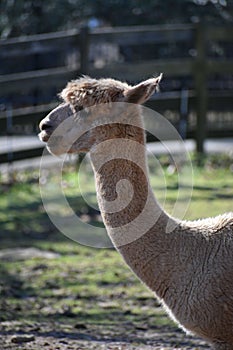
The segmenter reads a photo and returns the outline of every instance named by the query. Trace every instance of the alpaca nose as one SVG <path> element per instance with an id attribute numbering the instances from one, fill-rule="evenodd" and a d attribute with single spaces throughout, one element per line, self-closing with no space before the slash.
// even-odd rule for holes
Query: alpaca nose
<path id="1" fill-rule="evenodd" d="M 52 124 L 48 121 L 41 121 L 40 125 L 39 126 L 40 130 L 43 131 L 47 131 L 51 129 L 52 128 Z"/>

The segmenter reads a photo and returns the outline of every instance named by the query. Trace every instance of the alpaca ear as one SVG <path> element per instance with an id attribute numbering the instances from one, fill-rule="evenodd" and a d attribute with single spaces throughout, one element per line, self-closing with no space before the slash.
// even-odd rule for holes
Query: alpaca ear
<path id="1" fill-rule="evenodd" d="M 160 82 L 162 78 L 162 72 L 158 77 L 149 79 L 145 81 L 144 81 L 137 85 L 129 88 L 130 89 L 125 92 L 125 102 L 139 104 L 141 104 L 148 100 L 151 96 L 157 89 Z"/>

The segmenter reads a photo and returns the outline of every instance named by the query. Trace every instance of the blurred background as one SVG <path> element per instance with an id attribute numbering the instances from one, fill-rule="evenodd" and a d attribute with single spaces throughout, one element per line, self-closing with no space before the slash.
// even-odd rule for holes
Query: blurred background
<path id="1" fill-rule="evenodd" d="M 187 208 L 185 218 L 192 219 L 215 215 L 232 210 L 233 182 L 233 0 L 60 0 L 0 0 L 0 242 L 0 341 L 1 349 L 17 349 L 20 342 L 22 350 L 31 348 L 27 343 L 38 342 L 33 348 L 66 349 L 98 349 L 108 341 L 109 349 L 117 349 L 109 343 L 122 340 L 126 345 L 118 349 L 135 349 L 132 344 L 137 340 L 139 349 L 150 349 L 149 345 L 164 347 L 162 339 L 167 339 L 166 346 L 170 345 L 170 349 L 180 346 L 184 349 L 188 346 L 206 348 L 199 340 L 193 338 L 187 343 L 161 309 L 149 291 L 145 289 L 125 266 L 114 250 L 97 250 L 80 246 L 63 236 L 50 221 L 44 209 L 38 184 L 54 183 L 61 180 L 53 169 L 55 158 L 48 156 L 47 168 L 39 175 L 40 157 L 45 147 L 37 138 L 39 121 L 59 103 L 58 94 L 69 80 L 77 78 L 84 74 L 94 77 L 113 77 L 133 84 L 163 72 L 164 76 L 159 91 L 145 105 L 160 113 L 172 123 L 184 140 L 193 164 L 193 196 L 190 204 L 190 177 L 185 171 L 181 181 L 184 189 L 179 202 Z M 64 168 L 61 186 L 71 207 L 83 221 L 97 226 L 102 225 L 96 203 L 92 172 L 88 164 L 82 166 L 83 171 L 77 178 L 78 163 L 76 159 L 70 159 Z M 177 194 L 180 184 L 181 169 L 177 169 L 170 155 L 163 151 L 154 138 L 148 135 L 148 146 L 159 160 L 160 171 L 149 158 L 152 185 L 159 200 L 163 201 L 165 192 L 165 209 L 171 212 L 177 200 Z M 56 192 L 50 202 L 56 206 Z M 173 143 L 169 148 L 175 150 L 177 145 Z M 66 212 L 61 210 L 59 215 L 66 216 Z M 134 335 L 130 341 L 128 334 Z"/>
<path id="2" fill-rule="evenodd" d="M 118 0 L 56 1 L 2 0 L 0 7 L 0 135 L 31 136 L 38 132 L 38 123 L 58 102 L 57 94 L 65 85 L 68 80 L 76 78 L 83 74 L 88 74 L 93 77 L 112 77 L 134 83 L 163 72 L 164 76 L 160 91 L 147 105 L 161 113 L 172 122 L 184 139 L 190 138 L 196 141 L 195 149 L 202 154 L 205 150 L 204 141 L 208 138 L 233 137 L 232 101 L 233 82 L 233 2 L 225 0 L 168 0 L 128 1 Z M 29 137 L 25 139 L 14 137 L 8 145 L 5 137 L 0 140 L 0 163 L 38 156 L 42 153 L 42 147 L 35 138 Z"/>

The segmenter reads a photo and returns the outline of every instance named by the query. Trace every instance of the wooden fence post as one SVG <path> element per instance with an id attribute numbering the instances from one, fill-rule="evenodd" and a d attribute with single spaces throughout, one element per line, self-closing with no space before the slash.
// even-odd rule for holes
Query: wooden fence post
<path id="1" fill-rule="evenodd" d="M 89 27 L 86 25 L 81 27 L 80 32 L 80 73 L 83 74 L 88 74 L 89 62 Z"/>
<path id="2" fill-rule="evenodd" d="M 196 149 L 199 154 L 204 154 L 204 142 L 206 138 L 207 130 L 207 99 L 208 101 L 207 72 L 206 50 L 205 45 L 206 45 L 205 34 L 205 29 L 203 24 L 199 23 L 196 28 L 196 46 L 197 54 L 196 61 L 194 65 L 194 75 L 196 94 L 196 111 L 197 115 L 196 126 Z"/>

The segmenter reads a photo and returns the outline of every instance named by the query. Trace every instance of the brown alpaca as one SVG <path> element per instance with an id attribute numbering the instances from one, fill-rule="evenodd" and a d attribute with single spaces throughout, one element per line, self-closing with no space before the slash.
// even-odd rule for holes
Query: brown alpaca
<path id="1" fill-rule="evenodd" d="M 107 231 L 114 244 L 132 270 L 156 295 L 165 307 L 169 314 L 185 331 L 189 331 L 209 341 L 214 349 L 233 350 L 233 212 L 216 217 L 191 222 L 181 221 L 171 217 L 161 208 L 154 197 L 149 183 L 145 150 L 145 142 L 140 104 L 144 103 L 155 91 L 161 77 L 149 79 L 133 87 L 121 82 L 110 79 L 97 80 L 85 77 L 67 84 L 61 95 L 65 102 L 50 113 L 40 124 L 40 139 L 48 143 L 47 146 L 51 153 L 58 154 L 66 152 L 89 152 L 94 172 L 98 202 Z M 60 132 L 53 131 L 65 120 L 71 120 Z"/>

